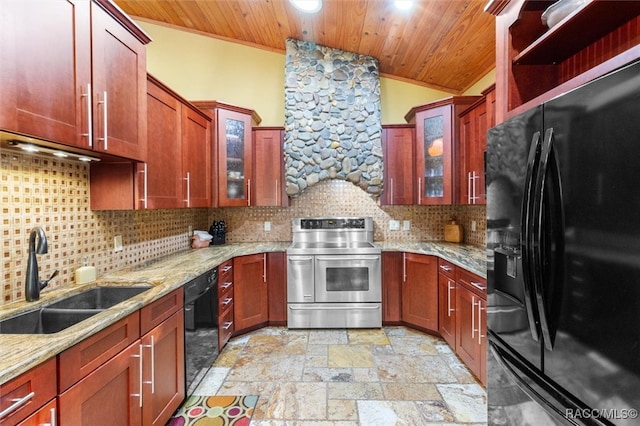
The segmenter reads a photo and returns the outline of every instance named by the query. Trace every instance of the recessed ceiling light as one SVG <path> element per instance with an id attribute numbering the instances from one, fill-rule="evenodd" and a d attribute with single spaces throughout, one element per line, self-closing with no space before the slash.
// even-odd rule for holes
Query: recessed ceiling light
<path id="1" fill-rule="evenodd" d="M 412 8 L 415 2 L 414 0 L 395 0 L 394 3 L 397 8 L 403 10 L 408 10 Z"/>
<path id="2" fill-rule="evenodd" d="M 306 13 L 315 13 L 319 11 L 322 7 L 322 0 L 289 0 L 292 5 L 299 10 Z"/>

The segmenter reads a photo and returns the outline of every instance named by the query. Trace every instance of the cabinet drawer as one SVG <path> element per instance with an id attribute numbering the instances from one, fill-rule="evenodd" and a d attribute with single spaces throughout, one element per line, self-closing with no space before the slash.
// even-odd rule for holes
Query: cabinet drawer
<path id="1" fill-rule="evenodd" d="M 233 302 L 231 305 L 227 307 L 226 311 L 222 312 L 219 316 L 218 329 L 219 340 L 218 345 L 219 349 L 223 349 L 222 348 L 230 338 L 233 333 L 235 329 L 234 319 L 234 315 Z"/>
<path id="2" fill-rule="evenodd" d="M 475 293 L 479 296 L 486 300 L 486 294 L 487 284 L 486 279 L 472 273 L 461 268 L 457 268 L 457 276 L 456 281 Z"/>
<path id="3" fill-rule="evenodd" d="M 233 260 L 231 259 L 222 263 L 218 268 L 218 275 L 219 289 L 225 282 L 229 283 L 233 283 Z"/>
<path id="4" fill-rule="evenodd" d="M 61 393 L 126 348 L 140 337 L 140 321 L 138 312 L 136 312 L 106 328 L 59 354 L 59 369 L 58 392 Z"/>
<path id="5" fill-rule="evenodd" d="M 229 293 L 233 293 L 233 280 L 225 281 L 223 281 L 219 280 L 218 285 L 218 290 L 217 294 L 219 299 L 229 294 Z"/>
<path id="6" fill-rule="evenodd" d="M 140 334 L 143 335 L 145 334 L 168 318 L 174 313 L 183 307 L 184 303 L 183 294 L 183 289 L 182 287 L 144 307 L 140 311 Z"/>
<path id="7" fill-rule="evenodd" d="M 36 412 L 20 423 L 18 426 L 45 425 L 56 425 L 57 413 L 57 399 L 52 399 L 51 401 L 41 408 Z"/>
<path id="8" fill-rule="evenodd" d="M 442 259 L 438 259 L 438 269 L 439 273 L 443 274 L 450 278 L 455 279 L 456 277 L 456 266 L 452 263 Z"/>
<path id="9" fill-rule="evenodd" d="M 56 359 L 55 357 L 2 385 L 0 392 L 0 412 L 8 410 L 0 420 L 1 425 L 11 426 L 15 425 L 26 418 L 56 396 Z"/>
<path id="10" fill-rule="evenodd" d="M 234 294 L 233 289 L 232 287 L 228 289 L 224 293 L 218 296 L 218 311 L 219 313 L 223 313 L 225 311 L 229 308 L 233 306 L 233 302 Z"/>

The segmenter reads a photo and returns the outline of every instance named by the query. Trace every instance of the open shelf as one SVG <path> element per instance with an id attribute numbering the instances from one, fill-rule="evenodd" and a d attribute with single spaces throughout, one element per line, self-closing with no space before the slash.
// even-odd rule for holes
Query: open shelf
<path id="1" fill-rule="evenodd" d="M 523 65 L 555 64 L 561 62 L 597 41 L 610 32 L 612 28 L 617 28 L 636 17 L 640 12 L 640 1 L 619 1 L 614 4 L 610 1 L 599 1 L 595 0 L 583 4 L 537 39 L 512 60 L 514 64 Z"/>

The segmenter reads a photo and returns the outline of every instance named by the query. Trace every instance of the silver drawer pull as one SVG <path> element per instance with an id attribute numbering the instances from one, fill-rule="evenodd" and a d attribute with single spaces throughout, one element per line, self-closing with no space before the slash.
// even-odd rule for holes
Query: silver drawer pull
<path id="1" fill-rule="evenodd" d="M 356 307 L 346 306 L 320 306 L 322 307 L 314 306 L 289 306 L 289 310 L 375 310 L 380 309 L 380 304 L 369 306 L 360 306 Z"/>
<path id="2" fill-rule="evenodd" d="M 225 289 L 226 289 L 232 286 L 233 283 L 231 282 L 225 282 L 222 284 L 222 288 Z"/>
<path id="3" fill-rule="evenodd" d="M 224 326 L 222 327 L 226 330 L 228 330 L 233 324 L 233 322 L 231 321 L 229 322 L 225 322 Z"/>
<path id="4" fill-rule="evenodd" d="M 232 298 L 225 298 L 225 300 L 221 303 L 226 306 L 226 305 L 230 304 L 233 300 Z"/>
<path id="5" fill-rule="evenodd" d="M 232 269 L 232 267 L 230 264 L 229 266 L 224 266 L 226 267 L 222 268 L 222 271 L 223 273 L 227 272 Z"/>
<path id="6" fill-rule="evenodd" d="M 479 289 L 480 290 L 484 291 L 486 290 L 486 286 L 479 282 L 470 281 L 470 284 Z"/>
<path id="7" fill-rule="evenodd" d="M 8 407 L 0 413 L 0 419 L 1 419 L 14 412 L 31 400 L 35 396 L 35 392 L 32 392 L 21 398 L 15 398 L 10 400 L 14 403 Z"/>
<path id="8" fill-rule="evenodd" d="M 449 272 L 453 270 L 454 269 L 447 265 L 440 265 L 440 268 L 445 271 Z"/>

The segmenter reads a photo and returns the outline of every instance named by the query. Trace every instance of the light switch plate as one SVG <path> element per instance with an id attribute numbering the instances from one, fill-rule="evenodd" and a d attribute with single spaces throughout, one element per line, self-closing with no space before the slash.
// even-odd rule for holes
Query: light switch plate
<path id="1" fill-rule="evenodd" d="M 477 224 L 475 220 L 472 220 L 471 223 L 471 231 L 476 231 L 477 229 Z"/>
<path id="2" fill-rule="evenodd" d="M 390 220 L 389 223 L 389 229 L 392 230 L 399 230 L 399 221 L 395 220 Z"/>
<path id="3" fill-rule="evenodd" d="M 266 232 L 270 232 L 271 228 L 271 224 L 270 221 L 264 221 L 264 231 Z"/>
<path id="4" fill-rule="evenodd" d="M 409 220 L 404 220 L 403 223 L 403 230 L 405 231 L 409 231 L 411 225 Z"/>
<path id="5" fill-rule="evenodd" d="M 123 244 L 122 237 L 121 235 L 118 235 L 114 236 L 114 252 L 119 252 L 123 250 Z"/>

